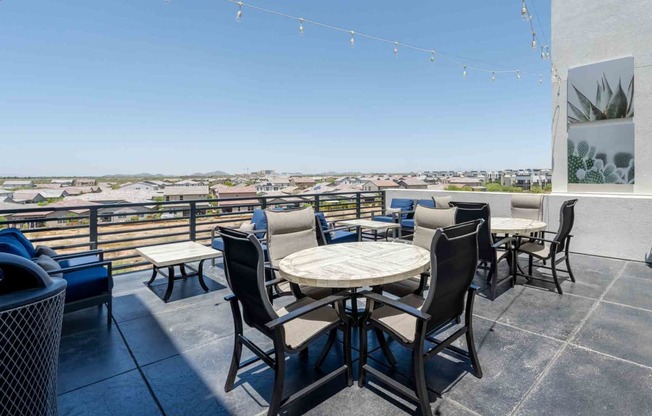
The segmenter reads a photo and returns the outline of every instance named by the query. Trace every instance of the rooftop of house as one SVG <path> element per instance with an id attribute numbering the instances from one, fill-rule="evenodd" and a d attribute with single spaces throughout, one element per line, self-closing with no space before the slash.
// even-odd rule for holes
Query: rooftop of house
<path id="1" fill-rule="evenodd" d="M 163 195 L 167 196 L 178 195 L 209 195 L 209 190 L 207 186 L 166 186 L 163 191 Z"/>
<path id="2" fill-rule="evenodd" d="M 386 179 L 372 179 L 368 181 L 372 183 L 376 186 L 379 187 L 387 188 L 392 187 L 392 188 L 400 186 L 397 183 L 392 180 Z"/>
<path id="3" fill-rule="evenodd" d="M 648 414 L 652 406 L 652 339 L 652 302 L 649 294 L 652 270 L 643 263 L 572 254 L 577 283 L 563 280 L 563 296 L 541 287 L 518 285 L 502 294 L 493 302 L 485 297 L 484 271 L 479 271 L 475 281 L 483 289 L 476 299 L 473 320 L 475 339 L 484 376 L 479 380 L 469 373 L 470 363 L 453 355 L 437 355 L 425 362 L 431 406 L 435 415 L 585 415 Z M 224 384 L 232 352 L 233 327 L 229 305 L 223 299 L 229 292 L 220 261 L 206 270 L 209 292 L 203 292 L 196 278 L 177 282 L 168 304 L 161 301 L 167 285 L 162 277 L 148 287 L 149 271 L 118 275 L 115 280 L 112 328 L 105 327 L 106 309 L 91 308 L 65 315 L 59 362 L 58 398 L 59 414 L 97 414 L 182 415 L 206 414 L 265 415 L 273 383 L 273 371 L 260 363 L 239 371 L 233 391 L 225 393 Z M 345 386 L 340 376 L 288 409 L 288 414 L 333 415 L 415 415 L 416 406 L 372 380 L 363 388 Z M 294 354 L 287 362 L 286 390 L 291 394 L 323 373 L 312 368 L 325 338 L 304 358 Z M 394 342 L 389 342 L 399 366 L 390 370 L 372 336 L 370 365 L 406 384 L 412 383 L 412 361 L 409 351 Z M 337 342 L 322 368 L 325 373 L 341 365 L 341 343 Z M 265 349 L 271 346 L 270 341 L 250 328 L 247 333 Z M 354 332 L 354 375 L 358 366 L 358 335 Z M 245 348 L 244 359 L 253 356 Z"/>

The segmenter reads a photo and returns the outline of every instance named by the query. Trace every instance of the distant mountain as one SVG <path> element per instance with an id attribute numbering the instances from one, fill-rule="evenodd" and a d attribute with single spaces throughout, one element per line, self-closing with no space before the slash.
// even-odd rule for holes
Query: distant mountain
<path id="1" fill-rule="evenodd" d="M 192 177 L 199 176 L 204 176 L 208 177 L 213 176 L 232 176 L 232 175 L 226 172 L 217 170 L 218 171 L 214 171 L 203 173 L 195 173 L 188 176 L 194 176 Z"/>

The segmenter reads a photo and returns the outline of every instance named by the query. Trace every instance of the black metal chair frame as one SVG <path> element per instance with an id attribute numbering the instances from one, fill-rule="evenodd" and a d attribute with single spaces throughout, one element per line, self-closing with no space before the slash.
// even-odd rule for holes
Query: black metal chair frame
<path id="1" fill-rule="evenodd" d="M 419 405 L 423 415 L 432 416 L 426 383 L 425 374 L 424 360 L 436 355 L 446 349 L 458 355 L 469 359 L 474 370 L 472 374 L 481 379 L 483 375 L 474 342 L 472 321 L 474 300 L 479 287 L 471 284 L 467 291 L 464 313 L 464 325 L 447 338 L 443 340 L 436 338 L 436 334 L 441 331 L 461 322 L 461 314 L 433 328 L 428 329 L 428 324 L 431 318 L 430 314 L 401 302 L 370 291 L 362 292 L 367 300 L 367 307 L 360 331 L 360 371 L 358 381 L 359 388 L 364 386 L 367 373 Z M 367 329 L 379 329 L 395 339 L 400 344 L 413 350 L 413 364 L 415 379 L 415 391 L 393 379 L 384 373 L 368 365 L 367 338 Z M 406 342 L 395 336 L 385 328 L 368 319 L 376 304 L 387 305 L 416 318 L 416 336 L 413 342 Z M 468 351 L 463 350 L 451 344 L 463 335 L 466 336 Z M 435 253 L 435 248 L 443 234 L 443 229 L 439 229 L 433 239 L 431 253 Z M 436 268 L 432 267 L 431 290 L 436 290 L 437 275 Z M 426 351 L 424 345 L 426 340 L 436 345 Z M 475 231 L 476 235 L 483 220 L 474 221 L 478 226 Z M 431 254 L 434 264 L 436 264 L 436 254 Z M 467 237 L 467 234 L 449 239 Z M 394 364 L 390 359 L 390 364 L 393 368 Z"/>
<path id="2" fill-rule="evenodd" d="M 560 228 L 557 232 L 547 231 L 543 231 L 540 233 L 556 236 L 552 239 L 548 239 L 536 236 L 524 237 L 520 236 L 516 239 L 515 256 L 516 261 L 519 254 L 528 254 L 528 274 L 520 273 L 517 266 L 513 268 L 514 280 L 519 276 L 525 277 L 528 281 L 535 280 L 550 282 L 550 280 L 533 276 L 534 263 L 533 258 L 536 257 L 542 262 L 535 267 L 551 270 L 554 283 L 559 294 L 564 294 L 558 276 L 558 272 L 564 272 L 568 274 L 572 282 L 576 281 L 572 271 L 569 259 L 570 249 L 570 242 L 573 235 L 570 233 L 574 224 L 574 208 L 578 199 L 564 201 L 560 209 Z M 550 250 L 548 256 L 539 256 L 535 254 L 518 250 L 523 243 L 523 239 L 527 239 L 527 242 L 550 243 Z M 569 221 L 569 227 L 565 234 L 562 231 L 564 227 L 564 220 Z M 566 269 L 558 269 L 557 265 L 562 262 L 566 263 Z M 569 208 L 570 219 L 566 218 L 563 210 Z M 550 267 L 545 263 L 550 260 Z M 560 253 L 562 257 L 557 257 Z"/>
<path id="3" fill-rule="evenodd" d="M 347 386 L 352 386 L 353 382 L 352 374 L 351 337 L 349 318 L 343 314 L 343 302 L 350 297 L 348 292 L 342 292 L 311 303 L 265 323 L 262 333 L 270 337 L 273 341 L 274 347 L 268 351 L 264 351 L 244 335 L 243 317 L 240 308 L 240 302 L 235 295 L 226 296 L 225 300 L 229 302 L 232 311 L 235 333 L 232 359 L 225 385 L 225 392 L 233 390 L 236 375 L 238 371 L 259 361 L 263 362 L 273 369 L 275 373 L 273 393 L 267 415 L 274 415 L 297 400 L 309 394 L 338 376 L 344 374 Z M 285 377 L 285 355 L 299 353 L 306 351 L 310 344 L 322 335 L 328 333 L 329 339 L 315 365 L 317 369 L 322 365 L 330 347 L 330 338 L 337 335 L 337 330 L 342 330 L 343 336 L 344 364 L 311 384 L 288 396 L 283 396 Z M 328 305 L 333 305 L 340 316 L 340 321 L 326 327 L 307 341 L 297 349 L 291 349 L 286 345 L 283 325 L 304 315 Z M 259 257 L 257 261 L 259 278 L 264 279 L 264 265 L 261 260 L 263 255 L 262 249 L 255 236 L 249 235 L 233 230 L 226 231 L 222 228 L 222 235 L 233 239 L 248 240 L 257 246 Z M 256 355 L 246 361 L 241 361 L 242 349 L 243 345 Z M 269 287 L 285 280 L 275 279 L 270 281 L 265 281 L 265 287 Z M 225 258 L 225 273 L 230 285 L 229 269 Z M 225 249 L 225 256 L 229 255 Z"/>

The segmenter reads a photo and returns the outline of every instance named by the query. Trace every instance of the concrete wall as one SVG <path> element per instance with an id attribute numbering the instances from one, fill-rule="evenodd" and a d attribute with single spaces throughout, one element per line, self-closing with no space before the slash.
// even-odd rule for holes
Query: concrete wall
<path id="1" fill-rule="evenodd" d="M 566 121 L 567 106 L 566 101 L 568 68 L 634 55 L 635 75 L 635 153 L 636 177 L 633 194 L 652 195 L 652 46 L 651 0 L 552 0 L 552 57 L 562 79 L 561 86 L 554 82 L 552 86 L 553 101 L 553 119 L 552 128 L 553 150 L 553 191 L 558 192 L 567 192 L 567 132 Z M 608 201 L 604 197 L 598 201 Z"/>
<path id="2" fill-rule="evenodd" d="M 544 197 L 544 219 L 550 231 L 557 231 L 559 223 L 559 210 L 562 202 L 568 199 L 578 199 L 571 250 L 577 253 L 605 256 L 631 260 L 652 262 L 652 196 L 553 193 Z M 427 190 L 387 190 L 386 195 L 386 202 L 389 207 L 392 198 L 426 199 L 436 195 L 451 195 L 454 201 L 479 202 L 486 202 L 490 204 L 492 216 L 499 217 L 511 217 L 511 193 L 477 192 L 454 192 Z"/>

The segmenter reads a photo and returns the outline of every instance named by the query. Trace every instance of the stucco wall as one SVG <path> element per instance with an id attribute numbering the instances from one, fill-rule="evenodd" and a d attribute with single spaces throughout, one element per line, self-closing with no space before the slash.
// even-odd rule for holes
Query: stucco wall
<path id="1" fill-rule="evenodd" d="M 562 78 L 561 86 L 554 82 L 552 86 L 553 101 L 553 118 L 552 129 L 553 151 L 553 188 L 555 192 L 567 192 L 567 140 L 566 115 L 567 77 L 569 68 L 634 55 L 635 75 L 635 151 L 636 177 L 633 193 L 652 195 L 652 29 L 651 0 L 552 0 L 552 58 Z"/>
<path id="2" fill-rule="evenodd" d="M 550 231 L 557 231 L 559 223 L 559 210 L 563 201 L 577 198 L 576 219 L 572 233 L 574 237 L 571 246 L 572 252 L 619 258 L 638 261 L 652 261 L 652 196 L 553 193 L 544 197 L 544 219 Z M 392 198 L 424 199 L 436 195 L 451 195 L 455 201 L 478 202 L 486 202 L 490 204 L 492 216 L 499 217 L 511 217 L 511 193 L 479 192 L 451 192 L 427 190 L 387 190 L 385 203 L 390 204 Z"/>

